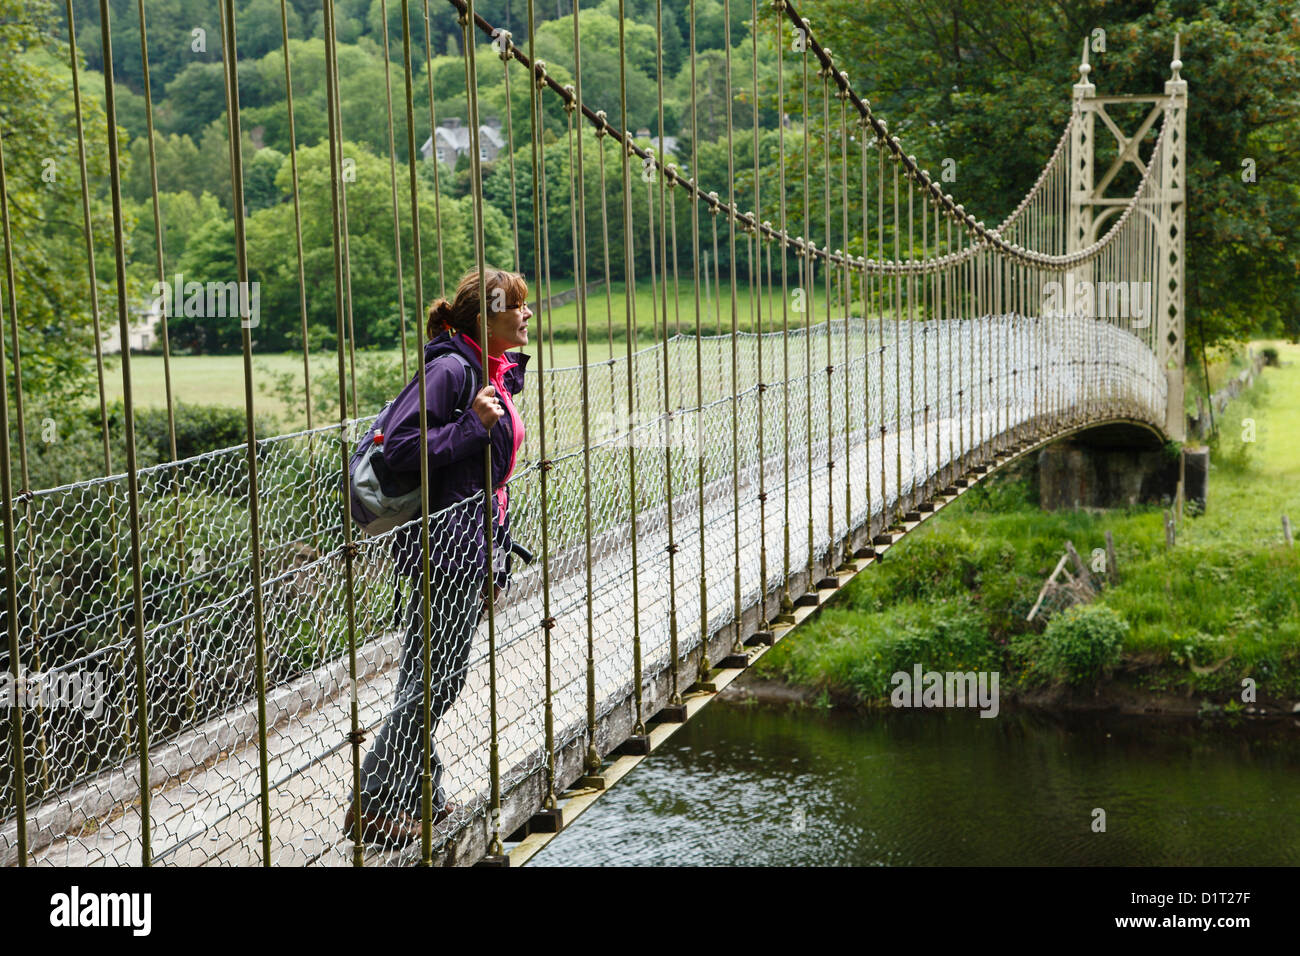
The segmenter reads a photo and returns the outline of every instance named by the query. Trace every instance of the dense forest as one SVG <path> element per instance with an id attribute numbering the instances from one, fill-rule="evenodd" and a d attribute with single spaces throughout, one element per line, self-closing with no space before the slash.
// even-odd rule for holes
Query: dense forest
<path id="1" fill-rule="evenodd" d="M 948 189 L 987 222 L 999 221 L 1032 183 L 1066 122 L 1081 38 L 1090 37 L 1098 92 L 1162 92 L 1176 30 L 1182 32 L 1189 110 L 1189 349 L 1267 329 L 1297 331 L 1300 308 L 1294 249 L 1300 225 L 1300 159 L 1289 146 L 1300 129 L 1300 18 L 1293 7 L 1257 0 L 986 5 L 962 0 L 807 0 L 800 8 L 877 111 L 929 168 L 954 171 Z M 149 79 L 141 52 L 141 12 L 136 0 L 109 0 L 130 299 L 141 304 L 159 275 L 228 281 L 237 273 L 219 5 L 211 0 L 152 0 L 145 4 Z M 49 395 L 81 393 L 93 367 L 67 13 L 50 0 L 0 0 L 0 120 L 12 220 L 24 388 Z M 291 130 L 280 0 L 237 0 L 235 23 L 250 277 L 261 284 L 258 351 L 296 349 L 302 345 L 291 153 L 296 150 L 309 345 L 332 348 L 335 334 L 324 29 L 318 0 L 289 0 L 283 6 L 293 97 Z M 393 346 L 399 333 L 395 248 L 401 252 L 409 324 L 414 295 L 401 0 L 340 0 L 335 4 L 353 321 L 357 346 Z M 742 207 L 752 207 L 754 183 L 751 2 L 674 1 L 628 0 L 625 5 L 627 127 L 659 133 L 661 74 L 663 130 L 677 140 L 674 161 L 725 198 L 731 184 Z M 810 224 L 802 223 L 803 127 L 820 144 L 823 84 L 813 75 L 804 118 L 802 61 L 784 34 L 787 101 L 776 103 L 776 12 L 759 5 L 758 114 L 763 217 L 776 220 L 775 201 L 784 197 L 794 231 L 842 246 L 837 214 L 828 225 L 820 185 L 810 190 Z M 490 261 L 538 275 L 533 259 L 530 110 L 526 74 L 513 64 L 507 93 L 503 65 L 483 35 L 476 33 L 480 118 L 514 143 L 484 165 L 484 238 Z M 98 0 L 73 0 L 101 316 L 112 319 L 115 296 L 100 11 Z M 409 4 L 416 145 L 428 140 L 433 123 L 468 119 L 462 31 L 448 2 L 420 0 Z M 453 163 L 418 160 L 424 289 L 432 298 L 474 261 L 469 161 L 464 153 Z M 591 275 L 623 275 L 620 151 L 587 132 L 579 134 L 587 166 L 584 195 Z M 573 279 L 572 134 L 558 96 L 542 95 L 551 275 Z M 584 100 L 618 120 L 619 2 L 603 0 L 581 7 Z M 572 0 L 547 1 L 536 5 L 535 51 L 560 83 L 573 82 Z M 170 322 L 176 351 L 237 351 L 239 323 L 177 315 Z M 525 0 L 482 0 L 475 9 L 527 45 Z M 648 271 L 647 189 L 632 169 L 637 274 Z M 728 180 L 726 67 L 730 34 L 735 180 Z M 775 196 L 779 119 L 786 116 L 787 194 Z M 689 206 L 679 202 L 676 229 L 685 269 L 691 247 Z M 156 229 L 146 110 L 151 102 L 160 230 Z M 690 169 L 692 102 L 698 135 L 698 170 Z M 815 185 L 825 181 L 820 147 L 809 155 Z M 711 248 L 710 216 L 701 215 L 700 241 Z M 849 163 L 850 196 L 859 183 L 856 163 Z M 831 127 L 839 130 L 839 104 L 830 102 Z"/>

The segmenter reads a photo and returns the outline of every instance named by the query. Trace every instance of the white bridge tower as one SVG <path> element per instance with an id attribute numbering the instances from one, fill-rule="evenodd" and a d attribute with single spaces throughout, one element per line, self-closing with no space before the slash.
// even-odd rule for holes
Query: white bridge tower
<path id="1" fill-rule="evenodd" d="M 1157 120 L 1164 119 L 1165 141 L 1159 157 L 1159 188 L 1152 208 L 1144 210 L 1157 225 L 1152 304 L 1156 324 L 1153 345 L 1168 382 L 1165 431 L 1170 440 L 1183 441 L 1186 436 L 1186 420 L 1183 407 L 1184 385 L 1185 151 L 1187 84 L 1181 77 L 1180 41 L 1176 35 L 1171 70 L 1163 95 L 1130 95 L 1098 96 L 1090 77 L 1088 38 L 1083 43 L 1079 82 L 1073 86 L 1075 118 L 1070 146 L 1068 235 L 1067 251 L 1073 252 L 1087 247 L 1097 239 L 1104 224 L 1130 201 L 1127 197 L 1107 197 L 1107 189 L 1127 162 L 1144 175 L 1148 168 L 1139 154 L 1141 144 Z M 1098 118 L 1114 137 L 1118 152 L 1098 181 L 1095 167 L 1095 134 Z M 1106 109 L 1111 105 L 1150 104 L 1149 111 L 1133 134 L 1127 136 Z"/>

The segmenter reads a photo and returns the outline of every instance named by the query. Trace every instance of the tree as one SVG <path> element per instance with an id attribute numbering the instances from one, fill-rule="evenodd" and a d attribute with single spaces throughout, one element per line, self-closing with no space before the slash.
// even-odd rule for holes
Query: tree
<path id="1" fill-rule="evenodd" d="M 621 281 L 625 273 L 624 229 L 622 195 L 622 161 L 620 152 L 607 138 L 604 151 L 605 195 L 600 192 L 600 144 L 592 131 L 586 131 L 582 138 L 584 153 L 584 203 L 588 273 L 591 279 L 604 278 L 604 258 L 608 252 L 612 281 Z M 549 257 L 552 278 L 571 276 L 575 270 L 573 212 L 570 196 L 570 182 L 576 184 L 576 170 L 571 165 L 567 139 L 559 139 L 544 146 L 549 242 Z M 535 260 L 534 247 L 531 145 L 526 143 L 515 151 L 516 180 L 520 187 L 516 194 L 521 269 L 535 285 L 540 284 L 541 269 Z M 650 264 L 647 184 L 642 180 L 642 164 L 632 161 L 629 170 L 633 222 L 634 260 L 637 275 L 647 277 Z M 509 224 L 512 213 L 509 162 L 503 153 L 484 180 L 484 198 Z M 606 244 L 602 211 L 602 199 L 610 238 Z"/>
<path id="2" fill-rule="evenodd" d="M 235 247 L 234 220 L 222 217 L 206 222 L 191 239 L 181 260 L 179 269 L 187 283 L 229 282 L 237 281 L 238 275 Z M 218 352 L 239 351 L 243 345 L 240 316 L 208 314 L 205 296 L 199 315 L 174 313 L 169 316 L 169 333 L 174 349 L 195 352 Z"/>
<path id="3" fill-rule="evenodd" d="M 400 340 L 388 162 L 356 142 L 343 145 L 348 223 L 349 280 L 346 290 L 350 300 L 357 347 L 391 347 Z M 278 351 L 302 347 L 297 252 L 292 205 L 284 201 L 255 211 L 247 222 L 249 280 L 259 283 L 259 322 L 252 335 L 259 351 Z M 334 349 L 337 336 L 335 299 L 333 225 L 328 144 L 298 150 L 307 315 L 313 345 Z M 420 188 L 420 214 L 424 292 L 430 303 L 446 284 L 450 286 L 475 263 L 472 202 L 443 197 L 436 216 L 431 188 Z M 208 222 L 189 240 L 181 265 L 187 282 L 227 282 L 236 280 L 233 224 L 225 218 Z M 234 351 L 240 348 L 239 323 L 218 315 L 172 319 L 172 328 L 182 347 L 205 351 Z M 400 215 L 408 335 L 423 325 L 414 306 L 414 262 L 409 209 L 404 202 Z M 490 263 L 512 262 L 510 223 L 493 207 L 484 210 L 485 242 Z M 274 188 L 281 194 L 291 193 L 290 165 L 282 160 Z M 438 271 L 438 248 L 443 256 L 443 274 Z"/>
<path id="4" fill-rule="evenodd" d="M 159 192 L 159 203 L 163 228 L 164 268 L 176 266 L 183 258 L 190 241 L 208 222 L 227 217 L 219 202 L 211 193 L 204 192 L 197 198 L 188 192 Z M 135 217 L 139 224 L 136 230 L 132 247 L 132 260 L 142 284 L 151 286 L 157 278 L 152 203 L 147 197 L 136 206 Z"/>
<path id="5" fill-rule="evenodd" d="M 1105 49 L 1092 52 L 1092 77 L 1100 93 L 1163 93 L 1175 32 L 1182 33 L 1182 75 L 1189 83 L 1187 147 L 1187 348 L 1240 339 L 1265 324 L 1300 335 L 1300 288 L 1294 251 L 1300 240 L 1300 155 L 1291 146 L 1300 134 L 1300 17 L 1269 0 L 1169 0 L 1107 4 L 1085 0 L 1049 5 L 1026 0 L 994 5 L 967 0 L 827 0 L 809 13 L 819 37 L 865 37 L 867 42 L 833 43 L 837 58 L 853 78 L 871 78 L 858 86 L 912 152 L 933 170 L 944 157 L 954 159 L 958 177 L 952 193 L 987 222 L 998 222 L 1031 186 L 1068 118 L 1070 89 L 1083 38 L 1098 26 L 1105 31 Z M 1256 181 L 1243 182 L 1243 159 L 1256 160 Z M 1098 149 L 1110 149 L 1108 136 L 1098 124 Z"/>
<path id="6" fill-rule="evenodd" d="M 0 0 L 0 136 L 3 140 L 8 206 L 11 222 L 16 287 L 14 291 L 24 393 L 30 413 L 36 406 L 56 409 L 86 393 L 94 353 L 76 145 L 70 70 L 67 65 L 67 46 L 58 44 L 48 6 L 17 0 Z M 97 278 L 103 318 L 114 321 L 111 214 L 92 184 L 91 220 L 99 271 Z M 88 174 L 91 184 L 108 181 L 106 116 L 96 100 L 83 100 Z M 16 364 L 6 320 L 4 334 L 11 401 L 16 399 Z M 10 292 L 0 278 L 0 315 L 7 316 Z M 134 221 L 124 222 L 125 240 L 130 241 Z"/>
<path id="7" fill-rule="evenodd" d="M 399 150 L 404 150 L 405 135 L 404 75 L 399 64 L 385 64 L 381 49 L 342 44 L 337 48 L 341 123 L 344 137 L 367 145 L 373 151 L 387 154 L 389 139 L 384 89 L 384 69 L 388 67 L 393 94 L 394 140 Z M 324 141 L 328 134 L 328 118 L 324 43 L 322 39 L 290 40 L 290 54 L 294 88 L 295 131 L 298 146 L 311 145 Z M 283 95 L 283 52 L 277 48 L 254 63 L 241 66 L 241 77 L 247 73 L 250 89 L 255 84 L 268 90 L 261 105 L 243 110 L 244 128 L 263 127 L 264 143 L 286 154 L 290 151 L 287 105 Z M 418 130 L 427 127 L 427 99 L 424 122 L 420 124 L 422 84 L 416 84 L 416 116 Z M 241 78 L 241 91 L 246 83 Z"/>
<path id="8" fill-rule="evenodd" d="M 251 212 L 279 203 L 285 196 L 276 185 L 277 174 L 287 157 L 283 153 L 269 147 L 257 151 L 245 169 L 245 199 Z"/>
<path id="9" fill-rule="evenodd" d="M 194 187 L 210 190 L 227 210 L 232 210 L 232 191 L 228 125 L 225 118 L 215 119 L 205 127 L 200 138 L 191 177 Z M 252 143 L 246 127 L 243 127 L 243 157 L 251 158 L 255 148 Z"/>
<path id="10" fill-rule="evenodd" d="M 618 124 L 620 111 L 619 86 L 619 26 L 617 17 L 605 11 L 611 8 L 607 2 L 602 8 L 582 11 L 580 18 L 584 88 L 584 100 L 594 108 L 605 110 L 612 123 Z M 628 100 L 628 124 L 632 129 L 657 123 L 656 84 L 656 38 L 654 28 L 628 20 L 624 26 L 624 41 L 627 54 L 626 73 Z M 561 65 L 571 73 L 574 65 L 572 16 L 567 16 L 547 23 L 537 30 L 537 55 L 549 65 Z"/>
<path id="11" fill-rule="evenodd" d="M 390 0 L 386 3 L 390 54 L 392 61 L 400 65 L 403 52 L 403 40 L 401 6 L 401 0 Z M 370 5 L 366 17 L 367 33 L 375 38 L 382 48 L 382 24 L 383 6 L 380 0 L 370 0 Z M 419 50 L 423 51 L 424 33 L 422 8 L 419 3 L 411 3 L 408 8 L 410 20 L 410 32 L 413 48 L 419 43 Z M 435 48 L 439 38 L 434 36 Z"/>
<path id="12" fill-rule="evenodd" d="M 199 160 L 199 150 L 188 136 L 174 134 L 166 135 L 156 132 L 154 146 L 159 193 L 188 192 L 196 197 L 203 194 L 206 184 L 196 178 L 195 173 Z M 123 195 L 139 203 L 149 202 L 152 192 L 147 138 L 141 137 L 132 141 L 129 148 L 131 159 L 130 170 L 123 180 Z"/>
<path id="13" fill-rule="evenodd" d="M 279 50 L 283 41 L 280 17 L 280 5 L 278 0 L 248 0 L 237 14 L 239 54 L 241 58 L 260 57 L 270 52 Z M 301 36 L 303 28 L 301 18 L 291 4 L 286 7 L 286 16 L 290 37 Z"/>
<path id="14" fill-rule="evenodd" d="M 161 0 L 146 5 L 146 28 L 149 42 L 151 83 L 156 94 L 187 66 L 197 62 L 219 63 L 221 56 L 221 39 L 218 8 L 208 0 Z M 114 71 L 117 81 L 138 92 L 143 89 L 143 72 L 140 54 L 140 28 L 138 7 L 135 0 L 110 0 L 110 23 L 113 40 Z M 99 0 L 74 0 L 73 6 L 78 26 L 78 44 L 91 68 L 102 71 L 104 66 L 101 46 Z M 57 4 L 57 20 L 62 21 L 62 4 Z"/>
<path id="15" fill-rule="evenodd" d="M 221 63 L 205 62 L 195 62 L 187 65 L 166 87 L 167 109 L 160 118 L 165 120 L 167 131 L 182 132 L 202 129 L 214 120 L 224 116 L 226 108 L 224 69 Z"/>

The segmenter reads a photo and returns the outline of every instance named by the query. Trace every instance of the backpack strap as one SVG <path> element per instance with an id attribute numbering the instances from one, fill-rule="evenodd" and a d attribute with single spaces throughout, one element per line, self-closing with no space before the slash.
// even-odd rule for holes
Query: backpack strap
<path id="1" fill-rule="evenodd" d="M 458 404 L 455 410 L 457 415 L 462 414 L 466 410 L 471 407 L 475 393 L 474 389 L 475 373 L 472 364 L 462 355 L 458 352 L 445 353 L 452 355 L 463 368 L 465 373 L 463 386 L 458 396 Z M 387 415 L 396 400 L 390 400 L 380 411 L 372 425 L 372 429 L 387 430 Z M 427 375 L 427 364 L 423 374 Z M 413 387 L 414 379 L 411 384 Z"/>
<path id="2" fill-rule="evenodd" d="M 464 385 L 459 396 L 460 400 L 456 411 L 462 413 L 471 407 L 475 392 L 474 388 L 475 376 L 474 370 L 467 358 L 458 352 L 451 353 L 461 365 L 465 371 Z"/>

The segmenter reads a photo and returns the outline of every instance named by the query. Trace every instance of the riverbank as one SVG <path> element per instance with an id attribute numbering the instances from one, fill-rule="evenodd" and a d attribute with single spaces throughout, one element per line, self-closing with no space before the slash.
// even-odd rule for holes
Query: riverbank
<path id="1" fill-rule="evenodd" d="M 1000 712 L 1059 713 L 1113 715 L 1186 719 L 1300 729 L 1300 701 L 1278 701 L 1247 706 L 1231 713 L 1200 698 L 1155 692 L 1132 686 L 1117 677 L 1093 691 L 1075 692 L 1068 688 L 1013 689 L 1001 695 Z M 792 684 L 783 680 L 745 675 L 720 692 L 719 699 L 735 705 L 874 711 L 891 709 L 887 699 L 864 700 L 855 694 Z"/>
<path id="2" fill-rule="evenodd" d="M 853 707 L 888 706 L 892 674 L 920 665 L 927 671 L 999 671 L 1001 698 L 1011 706 L 1059 710 L 1107 710 L 1125 713 L 1281 720 L 1292 728 L 1300 683 L 1300 550 L 1283 542 L 1281 515 L 1300 518 L 1300 445 L 1291 438 L 1300 431 L 1300 346 L 1280 345 L 1282 368 L 1272 368 L 1224 411 L 1212 446 L 1210 496 L 1205 514 L 1184 516 L 1173 549 L 1166 546 L 1162 508 L 1053 512 L 1039 511 L 1031 461 L 981 484 L 891 550 L 883 561 L 852 582 L 821 613 L 757 663 L 752 692 L 760 697 Z M 1085 558 L 1104 547 L 1107 530 L 1114 536 L 1117 575 L 1078 619 L 1056 623 L 1047 631 L 1024 620 L 1069 540 Z"/>

